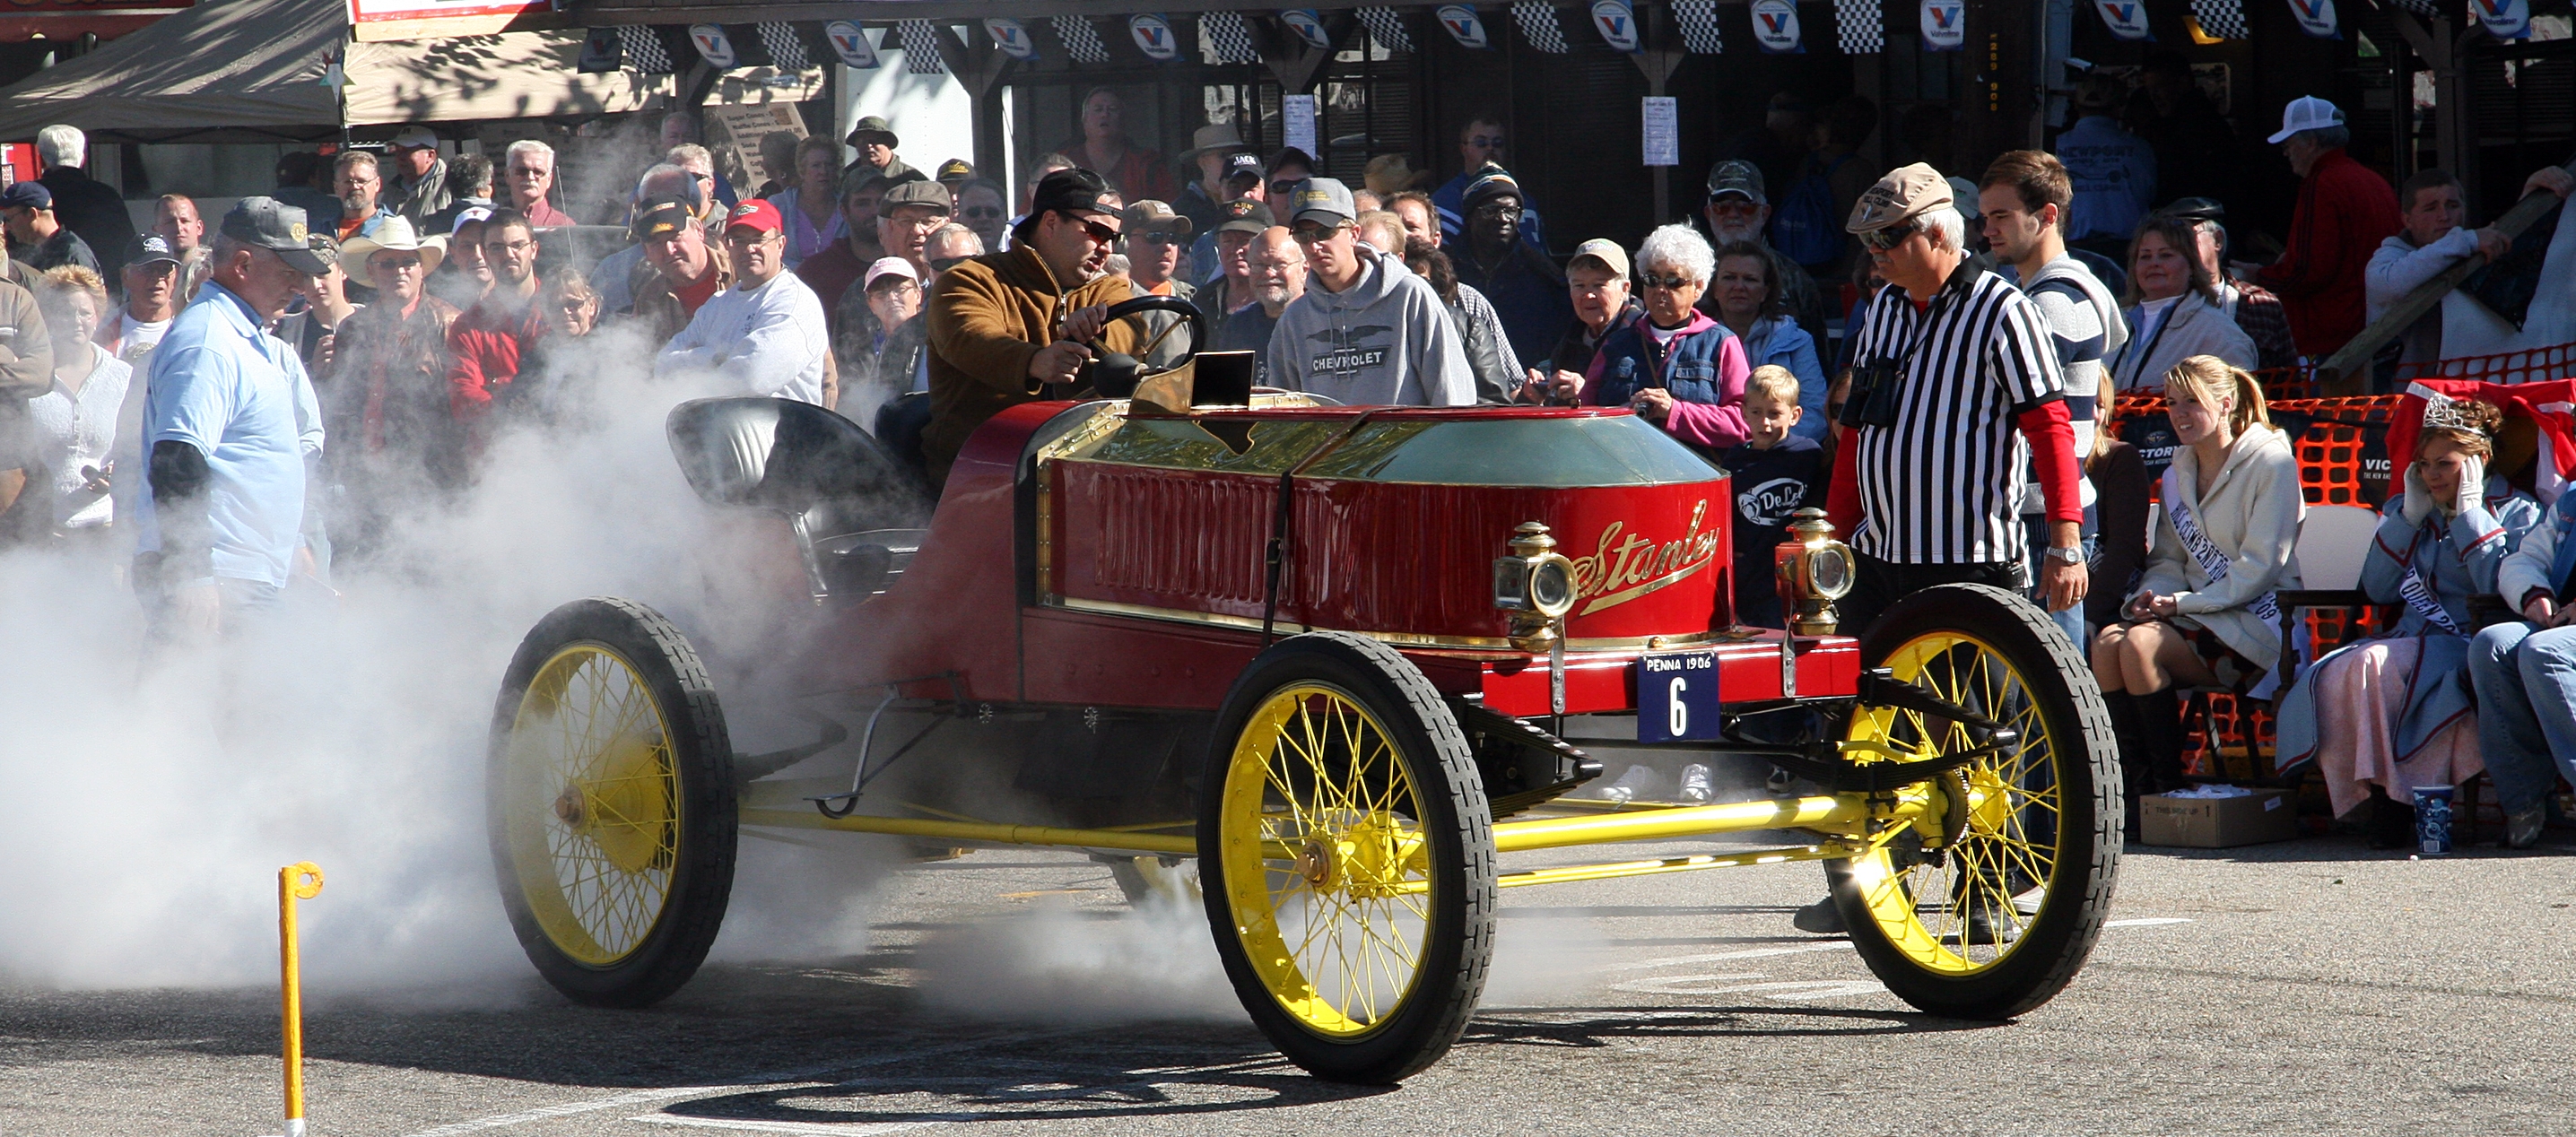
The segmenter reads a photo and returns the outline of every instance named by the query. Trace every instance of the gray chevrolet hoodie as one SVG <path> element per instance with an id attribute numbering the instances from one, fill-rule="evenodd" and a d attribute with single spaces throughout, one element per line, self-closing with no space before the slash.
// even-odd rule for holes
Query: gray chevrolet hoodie
<path id="1" fill-rule="evenodd" d="M 1267 350 L 1269 381 L 1280 387 L 1322 395 L 1348 405 L 1472 405 L 1476 400 L 1474 376 L 1446 307 L 1427 282 L 1408 271 L 1398 259 L 1361 244 L 1362 276 L 1340 294 L 1324 290 L 1311 274 L 1305 294 L 1284 308 Z"/>

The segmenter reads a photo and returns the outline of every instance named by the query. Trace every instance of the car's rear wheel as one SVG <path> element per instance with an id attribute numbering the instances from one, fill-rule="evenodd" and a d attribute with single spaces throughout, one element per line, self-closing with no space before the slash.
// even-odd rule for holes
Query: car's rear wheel
<path id="1" fill-rule="evenodd" d="M 517 938 L 541 974 L 568 997 L 594 1006 L 648 1006 L 680 987 L 700 965 L 722 922 L 732 881 L 737 821 L 728 732 L 705 668 L 680 633 L 649 607 L 610 598 L 591 598 L 562 605 L 531 630 L 512 661 L 496 706 L 488 762 L 489 831 L 499 887 Z"/>
<path id="2" fill-rule="evenodd" d="M 1286 639 L 1262 653 L 1231 690 L 1214 735 L 1199 825 L 1204 902 L 1226 971 L 1251 1017 L 1288 1058 L 1322 1079 L 1364 1083 L 1391 1083 L 1426 1067 L 1456 1042 L 1476 1004 L 1491 956 L 1497 883 L 1490 817 L 1479 773 L 1457 724 L 1437 692 L 1411 663 L 1383 644 L 1347 634 L 1317 633 Z"/>
<path id="3" fill-rule="evenodd" d="M 2004 1019 L 2045 1003 L 2066 985 L 2089 956 L 2111 901 L 2121 837 L 2120 774 L 2106 709 L 2081 657 L 2039 609 L 2014 594 L 1985 586 L 1957 584 L 1920 591 L 1890 608 L 1862 640 L 1863 663 L 2019 732 L 2015 744 L 1908 792 L 1925 792 L 1940 814 L 1865 857 L 1826 863 L 1834 895 L 1856 949 L 1891 992 L 1926 1012 L 1961 1018 Z M 1977 746 L 1966 727 L 1912 711 L 1863 705 L 1855 710 L 1849 736 L 1926 758 Z"/>

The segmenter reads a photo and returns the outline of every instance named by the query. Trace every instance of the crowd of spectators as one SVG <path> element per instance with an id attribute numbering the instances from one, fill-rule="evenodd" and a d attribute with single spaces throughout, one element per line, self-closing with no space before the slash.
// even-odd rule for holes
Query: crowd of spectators
<path id="1" fill-rule="evenodd" d="M 1259 383 L 1361 404 L 1623 406 L 1735 476 L 1739 618 L 1777 625 L 1768 554 L 1796 509 L 1823 506 L 1861 555 L 1847 618 L 1857 626 L 1924 586 L 1974 580 L 2027 594 L 2093 657 L 2137 792 L 2177 781 L 2177 686 L 2267 695 L 2279 647 L 2262 606 L 2296 580 L 2297 480 L 2257 375 L 2331 354 L 2412 289 L 2466 256 L 2502 254 L 2502 234 L 2472 229 L 2457 179 L 2429 170 L 2396 187 L 2348 155 L 2343 111 L 2319 98 L 2292 101 L 2272 141 L 2302 182 L 2284 253 L 2267 265 L 2231 260 L 2219 171 L 2182 132 L 2226 125 L 2161 59 L 2134 93 L 2090 79 L 2052 152 L 2014 151 L 1979 171 L 1874 170 L 1861 158 L 1878 110 L 1857 97 L 1818 108 L 1786 95 L 1710 169 L 1690 219 L 1632 236 L 1580 234 L 1559 262 L 1496 116 L 1476 115 L 1456 135 L 1461 172 L 1437 186 L 1404 155 L 1380 155 L 1355 188 L 1297 149 L 1256 154 L 1231 124 L 1202 127 L 1172 160 L 1132 140 L 1115 90 L 1086 94 L 1077 135 L 1032 163 L 1021 200 L 959 158 L 915 169 L 885 118 L 862 118 L 842 140 L 780 133 L 760 141 L 767 183 L 739 195 L 681 113 L 667 117 L 653 161 L 620 187 L 627 240 L 604 256 L 572 258 L 554 148 L 537 139 L 446 157 L 430 130 L 406 129 L 384 149 L 286 155 L 271 195 L 241 199 L 215 229 L 183 195 L 159 199 L 151 232 L 133 234 L 113 193 L 81 172 L 84 140 L 66 127 L 39 136 L 44 176 L 0 188 L 10 258 L 0 290 L 0 537 L 130 552 L 154 624 L 172 634 L 262 612 L 296 579 L 372 554 L 403 507 L 468 487 L 497 433 L 568 398 L 570 343 L 614 325 L 650 342 L 655 376 L 833 407 L 871 431 L 912 431 L 934 488 L 974 427 L 1010 404 L 1083 391 L 1096 355 L 1141 351 L 1149 369 L 1199 350 L 1247 352 Z M 2548 517 L 2487 475 L 2475 421 L 2413 458 L 2372 571 L 2395 582 L 2422 552 L 2436 605 L 2484 588 Z M 2392 668 L 2528 689 L 2531 660 L 2562 649 L 2544 632 L 2523 641 L 2368 654 L 2337 663 L 2286 719 L 2341 778 L 2338 799 L 2427 752 L 2413 725 L 2338 735 Z M 2148 465 L 2102 427 L 2114 396 L 2164 394 L 2179 447 L 2162 473 L 2163 518 L 2147 531 Z M 1168 309 L 1112 322 L 1109 305 L 1148 296 L 1190 301 L 1202 315 L 1197 343 Z M 2508 718 L 2486 732 L 2530 752 L 2567 731 Z M 2429 316 L 2401 339 L 2407 361 L 2439 356 L 2441 321 Z M 2556 628 L 2552 564 L 2534 571 L 2535 624 Z M 2571 178 L 2551 168 L 2524 187 L 2567 195 Z M 2530 815 L 2532 773 L 2508 797 L 2518 823 Z M 2525 696 L 2548 719 L 2556 687 Z"/>

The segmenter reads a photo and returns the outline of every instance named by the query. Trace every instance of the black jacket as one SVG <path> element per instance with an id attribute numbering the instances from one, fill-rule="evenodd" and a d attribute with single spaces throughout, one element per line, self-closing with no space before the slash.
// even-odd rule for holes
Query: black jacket
<path id="1" fill-rule="evenodd" d="M 79 235 L 98 260 L 100 273 L 114 288 L 128 245 L 137 234 L 123 200 L 116 190 L 92 178 L 76 167 L 58 166 L 48 170 L 38 179 L 54 197 L 54 213 L 64 227 Z"/>

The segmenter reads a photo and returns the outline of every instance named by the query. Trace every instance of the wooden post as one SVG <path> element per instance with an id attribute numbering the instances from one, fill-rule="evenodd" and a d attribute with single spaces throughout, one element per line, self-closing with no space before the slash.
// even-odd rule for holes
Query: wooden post
<path id="1" fill-rule="evenodd" d="M 1002 169 L 1007 162 L 1002 106 L 1003 82 L 1015 61 L 984 36 L 961 38 L 952 25 L 936 25 L 942 62 L 969 94 L 974 162 L 980 173 L 1008 185 L 1010 171 Z"/>
<path id="2" fill-rule="evenodd" d="M 2434 75 L 2435 97 L 2433 115 L 2437 164 L 2463 182 L 2463 200 L 2476 203 L 2478 185 L 2476 129 L 2469 104 L 2469 85 L 2458 60 L 2462 38 L 2449 18 L 2434 18 L 2428 23 L 2402 8 L 2390 9 L 2398 32 Z M 2399 107 L 2412 107 L 2412 91 L 2395 91 Z"/>

